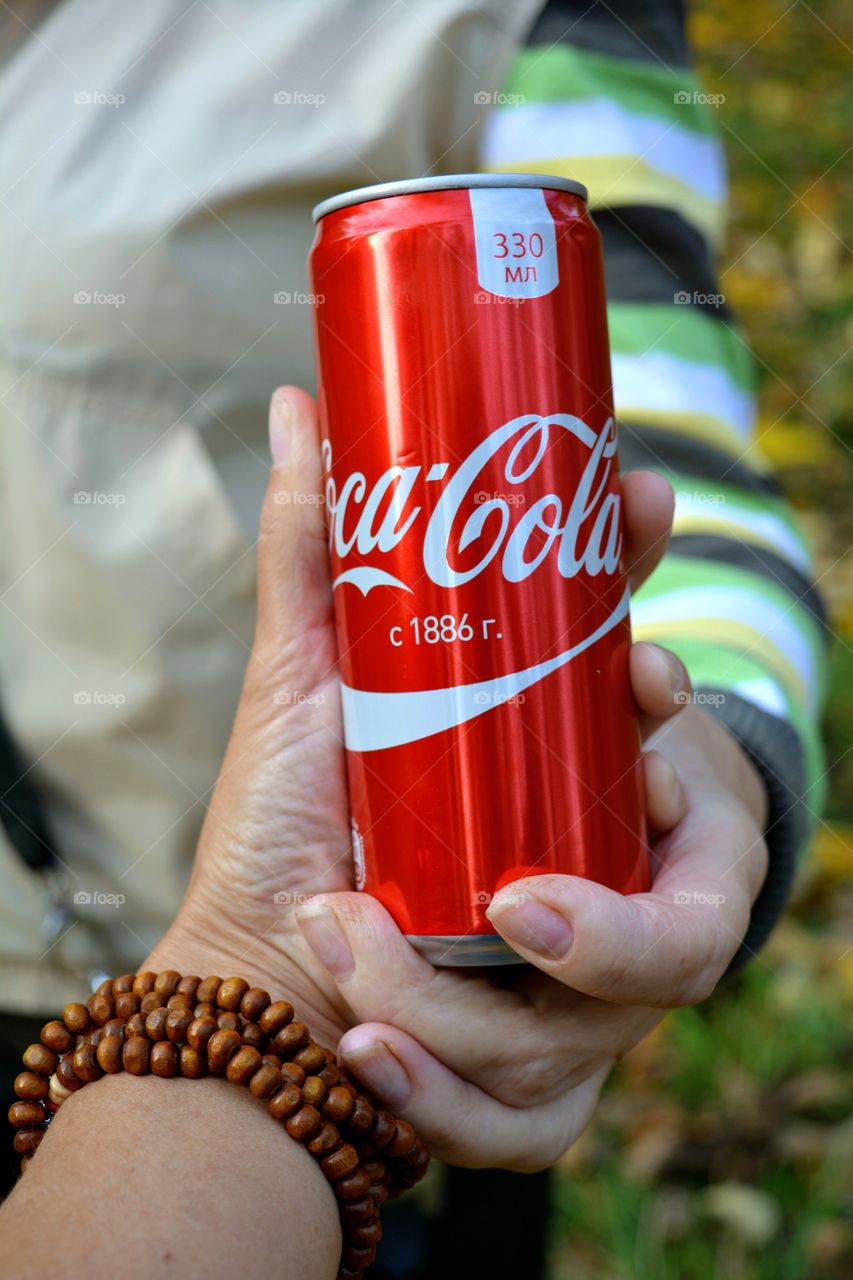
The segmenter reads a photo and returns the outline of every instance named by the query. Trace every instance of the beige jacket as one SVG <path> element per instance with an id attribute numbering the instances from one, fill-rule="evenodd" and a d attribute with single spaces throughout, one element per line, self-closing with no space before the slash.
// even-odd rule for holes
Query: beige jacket
<path id="1" fill-rule="evenodd" d="M 65 865 L 55 886 L 66 905 L 57 930 L 45 877 L 26 869 L 0 833 L 0 1007 L 46 1011 L 79 994 L 92 972 L 132 969 L 167 926 L 185 883 L 204 809 L 226 741 L 253 630 L 256 519 L 268 464 L 265 429 L 268 394 L 280 382 L 314 383 L 306 264 L 313 202 L 341 189 L 374 181 L 477 168 L 484 95 L 498 90 L 509 58 L 540 7 L 538 0 L 437 0 L 409 4 L 383 0 L 211 0 L 193 5 L 174 0 L 60 0 L 9 54 L 0 72 L 0 537 L 0 702 L 47 803 Z"/>

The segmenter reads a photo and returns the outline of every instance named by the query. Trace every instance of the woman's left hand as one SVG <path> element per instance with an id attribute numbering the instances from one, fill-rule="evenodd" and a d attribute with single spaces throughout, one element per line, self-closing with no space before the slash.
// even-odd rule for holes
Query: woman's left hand
<path id="1" fill-rule="evenodd" d="M 725 729 L 690 705 L 687 676 L 677 658 L 652 644 L 632 646 L 631 677 L 644 740 L 649 820 L 660 836 L 653 848 L 657 870 L 652 892 L 628 898 L 577 877 L 542 876 L 509 885 L 488 910 L 493 925 L 532 967 L 492 975 L 432 967 L 413 950 L 380 902 L 352 890 L 350 839 L 326 533 L 320 501 L 320 463 L 314 407 L 306 393 L 288 387 L 275 395 L 270 417 L 274 464 L 260 525 L 258 624 L 234 730 L 204 825 L 190 887 L 174 924 L 146 966 L 241 975 L 291 999 L 317 1040 L 339 1047 L 351 1070 L 388 1105 L 414 1123 L 435 1155 L 452 1163 L 530 1170 L 551 1164 L 586 1125 L 611 1064 L 658 1022 L 664 1009 L 708 995 L 740 942 L 764 873 L 762 787 L 744 755 Z M 648 576 L 664 551 L 671 521 L 673 496 L 665 480 L 636 472 L 623 480 L 627 557 L 634 588 Z"/>

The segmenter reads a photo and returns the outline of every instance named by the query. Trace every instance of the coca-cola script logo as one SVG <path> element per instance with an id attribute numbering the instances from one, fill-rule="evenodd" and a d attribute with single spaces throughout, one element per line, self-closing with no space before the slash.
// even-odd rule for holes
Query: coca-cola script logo
<path id="1" fill-rule="evenodd" d="M 566 414 L 522 415 L 499 427 L 479 443 L 448 477 L 449 463 L 435 463 L 426 470 L 420 465 L 391 465 L 369 489 L 365 474 L 353 470 L 338 488 L 332 474 L 332 447 L 325 439 L 321 450 L 326 473 L 325 496 L 331 547 L 341 563 L 354 551 L 361 556 L 390 554 L 405 537 L 421 536 L 423 567 L 430 580 L 442 587 L 455 587 L 473 580 L 498 558 L 505 580 L 519 583 L 535 572 L 548 556 L 555 556 L 560 574 L 569 579 L 583 571 L 592 576 L 614 574 L 619 567 L 622 545 L 619 495 L 608 488 L 617 443 L 612 417 L 598 433 L 576 416 Z M 531 483 L 547 451 L 552 431 L 570 432 L 588 451 L 588 457 L 571 500 L 551 491 L 532 500 Z M 364 594 L 381 585 L 412 591 L 411 587 L 380 566 L 361 565 L 339 572 L 332 586 L 353 585 Z M 511 443 L 502 474 L 508 487 L 527 485 L 524 506 L 499 495 L 482 502 L 482 475 L 486 467 Z M 412 497 L 420 479 L 444 486 L 429 518 Z M 468 568 L 457 568 L 463 552 L 467 552 Z M 472 566 L 470 548 L 480 555 Z"/>

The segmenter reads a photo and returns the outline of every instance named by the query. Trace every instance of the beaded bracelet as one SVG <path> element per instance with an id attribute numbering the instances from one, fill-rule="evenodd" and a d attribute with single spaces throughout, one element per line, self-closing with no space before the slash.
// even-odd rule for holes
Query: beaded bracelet
<path id="1" fill-rule="evenodd" d="M 16 1100 L 8 1110 L 23 1174 L 43 1137 L 53 1115 L 73 1092 L 109 1073 L 154 1074 L 162 1078 L 217 1076 L 247 1087 L 252 1096 L 266 1101 L 269 1112 L 312 1155 L 331 1184 L 337 1198 L 343 1234 L 343 1251 L 337 1280 L 358 1280 L 373 1261 L 380 1236 L 379 1210 L 386 1198 L 396 1198 L 424 1176 L 430 1155 L 410 1124 L 377 1107 L 336 1062 L 334 1052 L 314 1042 L 287 1000 L 272 1001 L 268 993 L 240 978 L 185 976 L 169 970 L 126 975 L 103 982 L 85 1004 L 67 1004 L 61 1020 L 49 1021 L 23 1055 L 24 1070 L 15 1079 Z"/>

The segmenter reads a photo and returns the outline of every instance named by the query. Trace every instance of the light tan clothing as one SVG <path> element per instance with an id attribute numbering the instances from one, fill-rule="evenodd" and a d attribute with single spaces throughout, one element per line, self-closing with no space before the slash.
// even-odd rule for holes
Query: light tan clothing
<path id="1" fill-rule="evenodd" d="M 0 602 L 0 702 L 48 805 L 64 864 L 64 894 L 125 895 L 125 903 L 71 902 L 69 923 L 55 944 L 40 931 L 48 902 L 44 877 L 27 869 L 0 833 L 0 1002 L 5 1009 L 52 1009 L 73 996 L 92 969 L 132 969 L 167 926 L 186 880 L 204 808 L 225 744 L 253 631 L 256 519 L 267 470 L 266 413 L 269 392 L 284 380 L 312 386 L 314 376 L 305 261 L 312 234 L 310 208 L 320 197 L 363 183 L 476 168 L 484 111 L 476 96 L 498 90 L 510 56 L 540 7 L 539 0 L 440 0 L 409 4 L 375 0 L 255 0 L 250 4 L 60 0 L 0 70 L 0 264 Z"/>

